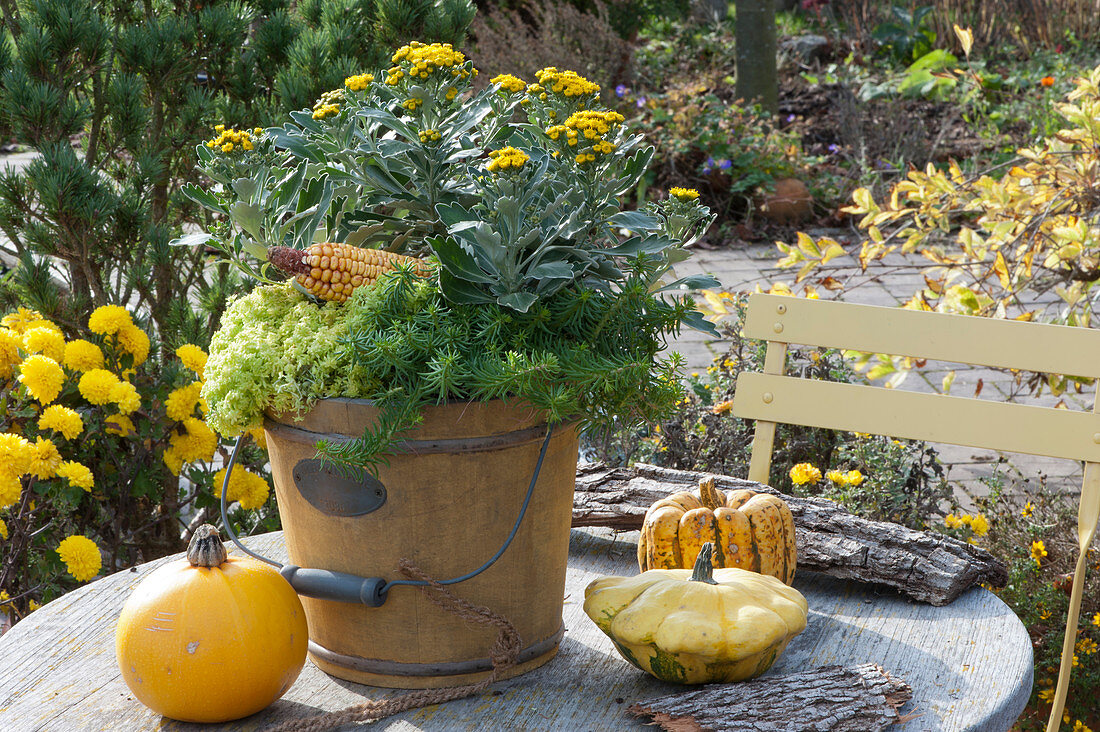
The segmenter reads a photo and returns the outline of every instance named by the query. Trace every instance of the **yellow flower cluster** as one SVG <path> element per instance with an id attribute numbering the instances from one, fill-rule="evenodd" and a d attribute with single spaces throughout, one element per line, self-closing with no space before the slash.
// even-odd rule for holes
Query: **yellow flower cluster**
<path id="1" fill-rule="evenodd" d="M 60 330 L 51 324 L 47 326 L 37 326 L 27 329 L 23 335 L 23 347 L 26 352 L 32 354 L 40 354 L 48 357 L 56 362 L 60 362 L 64 358 L 65 340 Z"/>
<path id="2" fill-rule="evenodd" d="M 231 473 L 229 483 L 226 489 L 226 497 L 228 502 L 237 501 L 243 509 L 252 509 L 262 507 L 267 500 L 270 490 L 267 481 L 261 476 L 246 470 L 238 466 Z M 213 480 L 213 487 L 216 495 L 220 495 L 227 471 L 223 468 L 216 473 Z"/>
<path id="3" fill-rule="evenodd" d="M 1049 555 L 1042 540 L 1036 540 L 1032 542 L 1031 549 L 1031 558 L 1035 561 L 1037 566 L 1041 566 L 1041 559 Z"/>
<path id="4" fill-rule="evenodd" d="M 56 551 L 62 560 L 67 566 L 68 571 L 78 582 L 85 582 L 95 577 L 101 569 L 102 561 L 99 550 L 93 541 L 82 535 L 72 535 L 61 541 Z"/>
<path id="5" fill-rule="evenodd" d="M 350 76 L 345 79 L 345 86 L 352 91 L 361 91 L 367 88 L 373 82 L 375 77 L 372 74 L 366 73 Z"/>
<path id="6" fill-rule="evenodd" d="M 95 344 L 82 339 L 74 339 L 66 344 L 62 361 L 62 365 L 74 371 L 83 372 L 104 367 L 105 359 L 102 350 Z"/>
<path id="7" fill-rule="evenodd" d="M 578 97 L 587 96 L 600 93 L 600 86 L 582 77 L 575 72 L 568 70 L 559 72 L 556 67 L 548 67 L 536 72 L 536 77 L 539 85 L 552 92 L 562 94 L 567 97 Z"/>
<path id="8" fill-rule="evenodd" d="M 861 485 L 864 480 L 864 475 L 857 469 L 844 472 L 837 470 L 831 470 L 827 472 L 825 477 L 833 483 L 842 486 L 850 486 L 855 487 Z"/>
<path id="9" fill-rule="evenodd" d="M 165 401 L 166 414 L 173 421 L 182 422 L 188 418 L 194 416 L 195 407 L 199 404 L 201 391 L 203 384 L 200 380 L 189 385 L 175 389 L 169 395 Z"/>
<path id="10" fill-rule="evenodd" d="M 179 428 L 172 433 L 169 442 L 169 446 L 164 452 L 162 457 L 165 463 L 174 474 L 179 475 L 183 464 L 213 459 L 217 446 L 217 436 L 202 420 L 192 417 L 188 417 L 181 423 Z"/>
<path id="11" fill-rule="evenodd" d="M 201 379 L 203 376 L 203 372 L 208 356 L 200 347 L 189 343 L 180 346 L 176 349 L 175 354 L 180 360 L 184 367 L 194 372 Z"/>
<path id="12" fill-rule="evenodd" d="M 1086 655 L 1093 655 L 1098 649 L 1098 644 L 1092 639 L 1086 637 L 1077 642 L 1076 649 L 1078 653 L 1082 653 Z"/>
<path id="13" fill-rule="evenodd" d="M 519 170 L 530 159 L 528 155 L 522 151 L 514 147 L 509 146 L 498 150 L 490 151 L 489 156 L 491 159 L 487 167 L 490 172 L 497 172 L 506 171 L 510 169 Z"/>
<path id="14" fill-rule="evenodd" d="M 989 531 L 989 524 L 987 518 L 980 514 L 976 515 L 966 514 L 957 517 L 953 514 L 948 514 L 944 519 L 945 525 L 950 528 L 960 528 L 965 526 L 970 528 L 976 536 L 984 536 Z"/>
<path id="15" fill-rule="evenodd" d="M 416 97 L 411 97 L 402 103 L 402 107 L 410 111 L 414 111 L 423 104 L 423 99 Z"/>
<path id="16" fill-rule="evenodd" d="M 143 330 L 135 325 L 130 314 L 125 308 L 115 305 L 105 305 L 97 308 L 90 317 L 88 323 L 89 329 L 95 334 L 113 336 L 117 344 L 128 353 L 133 356 L 134 366 L 141 365 L 148 356 L 150 345 L 149 339 Z M 88 351 L 89 356 L 95 356 Z"/>
<path id="17" fill-rule="evenodd" d="M 35 447 L 21 436 L 11 433 L 0 433 L 0 508 L 5 508 L 16 503 L 21 498 L 22 492 L 21 476 L 27 474 L 30 470 L 35 451 Z"/>
<path id="18" fill-rule="evenodd" d="M 6 523 L 0 518 L 0 539 L 5 540 L 9 539 L 9 532 Z"/>
<path id="19" fill-rule="evenodd" d="M 344 99 L 344 94 L 342 89 L 337 89 L 324 92 L 321 97 L 315 104 L 313 108 L 312 118 L 315 120 L 324 120 L 339 115 Z"/>
<path id="20" fill-rule="evenodd" d="M 422 143 L 436 142 L 441 139 L 441 133 L 433 129 L 428 129 L 418 132 L 419 138 Z"/>
<path id="21" fill-rule="evenodd" d="M 818 483 L 822 477 L 821 471 L 814 466 L 808 463 L 800 463 L 793 466 L 789 472 L 789 477 L 795 485 L 814 484 Z"/>
<path id="22" fill-rule="evenodd" d="M 237 149 L 248 151 L 255 149 L 252 135 L 260 135 L 263 129 L 258 127 L 251 131 L 228 128 L 220 124 L 213 129 L 218 133 L 216 137 L 206 142 L 206 146 L 211 149 L 218 149 L 224 153 L 230 153 Z"/>
<path id="23" fill-rule="evenodd" d="M 83 432 L 84 427 L 82 418 L 77 411 L 61 405 L 51 405 L 42 412 L 38 420 L 38 427 L 42 430 L 52 430 L 59 433 L 68 440 L 72 440 Z"/>
<path id="24" fill-rule="evenodd" d="M 64 383 L 65 375 L 59 364 L 54 360 L 46 356 L 35 355 L 29 357 L 20 364 L 18 380 L 24 385 L 30 395 L 44 405 L 53 402 L 60 393 Z"/>
<path id="25" fill-rule="evenodd" d="M 489 80 L 491 83 L 499 85 L 502 92 L 515 93 L 524 92 L 527 88 L 527 83 L 512 74 L 501 74 Z"/>
<path id="26" fill-rule="evenodd" d="M 81 488 L 89 493 L 94 485 L 94 477 L 91 471 L 87 467 L 80 463 L 75 461 L 65 461 L 58 466 L 56 472 L 57 476 L 67 479 L 71 485 Z"/>
<path id="27" fill-rule="evenodd" d="M 694 189 L 688 189 L 680 187 L 674 187 L 669 190 L 669 196 L 683 202 L 691 202 L 697 200 L 699 197 L 699 192 Z"/>
<path id="28" fill-rule="evenodd" d="M 466 63 L 466 57 L 461 52 L 454 50 L 451 44 L 432 43 L 428 44 L 414 41 L 397 50 L 391 60 L 394 66 L 387 71 L 386 85 L 395 85 L 407 74 L 412 78 L 426 79 L 434 72 L 440 70 L 449 71 L 450 75 L 463 79 L 476 74 L 476 70 L 468 71 L 459 67 Z"/>

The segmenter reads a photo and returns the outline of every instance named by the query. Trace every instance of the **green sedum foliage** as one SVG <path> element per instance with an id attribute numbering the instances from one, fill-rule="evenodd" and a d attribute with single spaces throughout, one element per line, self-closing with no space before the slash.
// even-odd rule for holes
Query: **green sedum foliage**
<path id="1" fill-rule="evenodd" d="M 474 306 L 448 303 L 436 283 L 404 270 L 385 275 L 375 286 L 357 289 L 346 304 L 315 304 L 287 285 L 264 286 L 235 302 L 227 311 L 222 328 L 214 337 L 205 371 L 204 396 L 210 404 L 209 423 L 224 434 L 235 434 L 260 425 L 264 410 L 300 412 L 322 397 L 371 397 L 384 409 L 380 425 L 357 443 L 320 445 L 321 454 L 347 464 L 374 465 L 399 431 L 416 425 L 419 407 L 454 400 L 480 400 L 518 397 L 544 410 L 553 422 L 576 418 L 590 425 L 614 417 L 634 423 L 667 414 L 681 396 L 679 355 L 658 359 L 663 334 L 678 327 L 692 307 L 687 300 L 665 301 L 647 291 L 648 264 L 640 261 L 619 292 L 612 294 L 586 288 L 564 289 L 523 314 L 498 304 Z"/>

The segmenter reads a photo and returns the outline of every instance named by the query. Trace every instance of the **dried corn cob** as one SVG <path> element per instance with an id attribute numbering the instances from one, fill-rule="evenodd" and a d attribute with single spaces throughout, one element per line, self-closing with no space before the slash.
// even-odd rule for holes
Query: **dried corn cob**
<path id="1" fill-rule="evenodd" d="M 373 283 L 383 272 L 392 271 L 400 264 L 413 264 L 418 274 L 426 275 L 428 270 L 423 260 L 408 256 L 375 249 L 366 249 L 338 243 L 317 243 L 304 250 L 299 250 L 287 247 L 269 247 L 268 259 L 279 270 L 295 276 L 296 281 L 309 293 L 321 299 L 342 302 L 347 300 L 356 287 Z"/>

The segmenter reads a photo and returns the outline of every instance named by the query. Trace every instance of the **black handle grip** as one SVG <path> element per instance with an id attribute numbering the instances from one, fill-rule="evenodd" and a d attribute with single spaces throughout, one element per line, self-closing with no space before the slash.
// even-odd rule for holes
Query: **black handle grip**
<path id="1" fill-rule="evenodd" d="M 386 581 L 379 577 L 364 578 L 360 576 L 320 569 L 303 568 L 293 565 L 284 565 L 279 571 L 299 595 L 321 599 L 362 604 L 371 607 L 379 607 L 384 603 L 386 595 L 383 591 Z"/>

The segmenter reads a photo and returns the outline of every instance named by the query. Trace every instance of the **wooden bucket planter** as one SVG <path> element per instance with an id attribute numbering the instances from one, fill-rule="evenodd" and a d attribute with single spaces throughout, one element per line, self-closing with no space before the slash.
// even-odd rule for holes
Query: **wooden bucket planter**
<path id="1" fill-rule="evenodd" d="M 331 399 L 320 402 L 299 421 L 283 415 L 268 415 L 265 426 L 275 488 L 290 562 L 296 566 L 399 580 L 398 561 L 406 558 L 436 580 L 451 579 L 482 566 L 504 543 L 520 511 L 547 430 L 538 411 L 501 402 L 459 403 L 425 409 L 423 425 L 405 435 L 399 450 L 378 473 L 379 486 L 368 481 L 364 489 L 385 499 L 369 513 L 317 485 L 316 465 L 315 443 L 321 439 L 360 436 L 378 413 L 366 400 Z M 415 586 L 392 587 L 381 607 L 302 597 L 309 627 L 311 659 L 326 673 L 359 683 L 396 688 L 432 688 L 477 682 L 491 671 L 488 652 L 497 630 L 469 623 L 437 607 Z M 474 578 L 449 586 L 460 597 L 500 613 L 515 625 L 524 644 L 518 664 L 503 677 L 515 676 L 542 665 L 554 656 L 563 633 L 562 614 L 578 441 L 574 427 L 563 425 L 555 427 L 526 515 L 511 545 L 493 565 Z"/>

